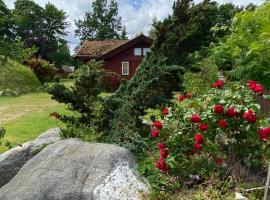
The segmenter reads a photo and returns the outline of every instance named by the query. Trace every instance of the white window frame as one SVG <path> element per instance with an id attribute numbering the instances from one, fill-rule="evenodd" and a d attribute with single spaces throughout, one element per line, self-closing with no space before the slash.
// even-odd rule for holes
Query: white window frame
<path id="1" fill-rule="evenodd" d="M 148 48 L 143 48 L 143 55 L 146 56 L 146 54 L 152 49 Z"/>
<path id="2" fill-rule="evenodd" d="M 129 75 L 130 73 L 130 67 L 129 62 L 125 61 L 123 62 L 122 63 L 122 75 Z M 126 63 L 127 65 L 127 73 L 124 73 L 124 69 Z"/>
<path id="3" fill-rule="evenodd" d="M 134 56 L 142 56 L 142 48 L 134 48 Z M 140 54 L 136 54 L 137 50 L 140 50 Z"/>

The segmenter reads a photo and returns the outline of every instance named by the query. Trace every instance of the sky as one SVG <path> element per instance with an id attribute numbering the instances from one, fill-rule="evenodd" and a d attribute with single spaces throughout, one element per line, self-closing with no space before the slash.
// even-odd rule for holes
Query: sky
<path id="1" fill-rule="evenodd" d="M 151 23 L 154 17 L 160 20 L 172 13 L 172 7 L 174 0 L 117 0 L 119 9 L 119 14 L 122 18 L 122 22 L 127 28 L 128 36 L 132 37 L 141 32 L 147 33 L 151 27 Z M 64 10 L 67 14 L 70 25 L 68 29 L 68 34 L 66 39 L 69 43 L 71 53 L 74 54 L 73 50 L 79 43 L 79 39 L 75 37 L 74 32 L 76 28 L 74 20 L 83 19 L 84 13 L 91 10 L 92 0 L 33 0 L 37 3 L 43 6 L 48 2 L 50 2 L 60 9 Z M 250 3 L 256 4 L 258 5 L 262 4 L 265 0 L 237 0 L 233 1 L 229 0 L 217 0 L 220 4 L 227 3 L 232 3 L 238 5 L 246 5 Z M 13 8 L 15 0 L 3 0 L 9 8 Z M 202 0 L 195 0 L 196 4 Z"/>

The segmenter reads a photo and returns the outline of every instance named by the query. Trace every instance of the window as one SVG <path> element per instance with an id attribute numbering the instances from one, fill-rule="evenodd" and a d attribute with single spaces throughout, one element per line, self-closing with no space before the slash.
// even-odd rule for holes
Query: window
<path id="1" fill-rule="evenodd" d="M 129 62 L 122 62 L 122 75 L 129 75 Z"/>
<path id="2" fill-rule="evenodd" d="M 134 48 L 134 55 L 137 56 L 141 56 L 142 55 L 141 48 Z"/>
<path id="3" fill-rule="evenodd" d="M 145 56 L 150 50 L 150 48 L 143 48 L 143 55 Z"/>

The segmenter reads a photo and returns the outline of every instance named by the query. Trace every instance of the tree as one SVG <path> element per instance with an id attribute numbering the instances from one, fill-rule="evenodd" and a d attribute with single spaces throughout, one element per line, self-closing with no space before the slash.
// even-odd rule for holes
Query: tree
<path id="1" fill-rule="evenodd" d="M 177 0 L 173 6 L 173 14 L 165 19 L 161 22 L 154 23 L 156 38 L 153 50 L 161 53 L 168 57 L 168 62 L 171 64 L 178 64 L 184 66 L 188 69 L 188 55 L 193 52 L 209 46 L 211 42 L 212 42 L 216 39 L 213 35 L 212 28 L 218 26 L 222 26 L 229 23 L 231 19 L 235 12 L 231 12 L 234 8 L 234 6 L 228 6 L 224 8 L 219 8 L 218 4 L 209 0 L 204 0 L 202 3 L 194 4 L 192 0 Z M 228 13 L 223 10 L 229 11 Z"/>
<path id="2" fill-rule="evenodd" d="M 82 42 L 86 40 L 97 40 L 116 39 L 120 39 L 126 36 L 126 32 L 125 27 L 121 25 L 121 17 L 118 17 L 118 6 L 116 0 L 110 0 L 109 2 L 106 0 L 95 0 L 92 4 L 93 12 L 86 12 L 83 20 L 79 20 L 74 22 L 78 28 L 75 32 L 76 36 L 78 36 Z"/>
<path id="3" fill-rule="evenodd" d="M 15 31 L 16 35 L 19 36 L 22 41 L 24 41 L 26 47 L 37 47 L 38 51 L 36 52 L 36 56 L 53 62 L 53 57 L 59 47 L 67 43 L 63 38 L 66 34 L 66 29 L 68 25 L 66 13 L 62 10 L 58 10 L 53 4 L 47 3 L 44 8 L 40 6 L 31 0 L 17 0 L 15 3 L 15 7 L 13 11 L 16 26 Z"/>
<path id="4" fill-rule="evenodd" d="M 19 41 L 14 32 L 15 26 L 11 10 L 8 9 L 2 0 L 0 0 L 0 52 L 0 62 L 6 61 L 8 57 L 17 61 L 21 62 L 28 58 L 33 52 L 33 49 L 25 49 L 23 43 Z"/>

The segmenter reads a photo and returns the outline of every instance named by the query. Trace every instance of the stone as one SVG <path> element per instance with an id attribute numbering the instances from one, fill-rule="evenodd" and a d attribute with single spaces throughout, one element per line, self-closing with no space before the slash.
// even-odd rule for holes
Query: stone
<path id="1" fill-rule="evenodd" d="M 46 147 L 37 155 L 25 164 L 16 176 L 7 184 L 0 189 L 0 200 L 42 200 L 46 199 L 55 200 L 135 200 L 143 199 L 142 196 L 148 193 L 149 187 L 136 172 L 136 163 L 134 157 L 128 150 L 114 145 L 95 143 L 89 143 L 83 142 L 77 139 L 68 139 L 59 141 Z"/>
<path id="2" fill-rule="evenodd" d="M 236 192 L 235 195 L 235 199 L 238 200 L 247 200 L 249 199 L 245 197 L 240 193 Z"/>
<path id="3" fill-rule="evenodd" d="M 18 146 L 2 154 L 0 154 L 0 187 L 1 187 L 10 181 L 18 172 L 26 162 L 36 155 L 41 149 L 47 145 L 57 141 L 61 139 L 60 136 L 60 128 L 54 128 L 47 131 L 39 136 L 36 140 L 25 143 L 20 146 Z"/>

